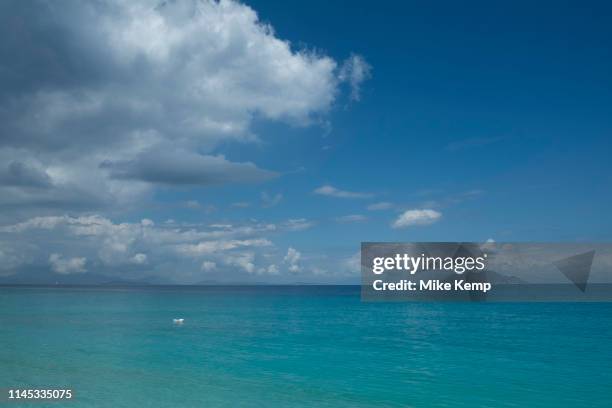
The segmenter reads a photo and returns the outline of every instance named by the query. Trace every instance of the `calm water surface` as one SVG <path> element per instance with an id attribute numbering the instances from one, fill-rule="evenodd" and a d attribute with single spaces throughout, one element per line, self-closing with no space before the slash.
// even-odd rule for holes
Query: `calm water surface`
<path id="1" fill-rule="evenodd" d="M 101 288 L 0 288 L 0 387 L 72 388 L 76 400 L 64 403 L 33 403 L 37 407 L 376 407 L 612 407 L 612 303 L 483 303 L 361 303 L 357 287 L 305 287 Z M 175 316 L 186 319 L 183 327 L 171 324 Z"/>

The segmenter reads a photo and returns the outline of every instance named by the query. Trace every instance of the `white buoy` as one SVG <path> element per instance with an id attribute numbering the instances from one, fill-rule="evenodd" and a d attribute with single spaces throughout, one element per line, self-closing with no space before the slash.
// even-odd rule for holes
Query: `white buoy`
<path id="1" fill-rule="evenodd" d="M 174 324 L 178 325 L 182 325 L 184 323 L 184 319 L 182 318 L 174 318 L 173 321 Z"/>

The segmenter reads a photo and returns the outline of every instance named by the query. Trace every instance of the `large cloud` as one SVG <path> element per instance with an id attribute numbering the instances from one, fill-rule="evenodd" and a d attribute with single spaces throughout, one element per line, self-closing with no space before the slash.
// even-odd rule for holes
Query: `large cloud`
<path id="1" fill-rule="evenodd" d="M 254 9 L 234 1 L 180 1 L 164 2 L 157 6 L 148 1 L 108 1 L 85 2 L 7 1 L 0 4 L 0 135 L 0 159 L 11 164 L 0 168 L 0 206 L 87 208 L 136 202 L 149 192 L 153 184 L 203 184 L 263 180 L 274 174 L 251 163 L 235 163 L 218 155 L 215 151 L 220 142 L 228 140 L 247 141 L 258 138 L 251 130 L 251 122 L 258 117 L 300 124 L 312 123 L 329 110 L 336 96 L 339 82 L 343 80 L 349 83 L 355 95 L 368 72 L 366 62 L 354 55 L 341 70 L 333 59 L 312 52 L 293 49 L 289 43 L 277 37 L 271 26 L 260 22 Z M 157 169 L 153 161 L 164 165 Z"/>

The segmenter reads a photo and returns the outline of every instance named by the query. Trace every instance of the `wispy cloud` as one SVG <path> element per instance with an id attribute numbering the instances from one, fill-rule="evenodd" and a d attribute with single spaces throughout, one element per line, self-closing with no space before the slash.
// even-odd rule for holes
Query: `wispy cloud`
<path id="1" fill-rule="evenodd" d="M 190 209 L 195 210 L 200 210 L 207 214 L 210 214 L 216 211 L 217 209 L 214 205 L 210 204 L 203 204 L 196 200 L 188 200 L 184 202 L 184 206 Z"/>
<path id="2" fill-rule="evenodd" d="M 368 218 L 363 215 L 357 214 L 353 214 L 349 215 L 342 216 L 335 218 L 335 220 L 340 223 L 352 223 L 363 222 L 367 220 L 367 219 Z"/>
<path id="3" fill-rule="evenodd" d="M 269 208 L 273 207 L 277 205 L 282 201 L 283 197 L 284 196 L 280 193 L 274 194 L 276 195 L 271 195 L 266 192 L 262 192 L 261 195 L 262 207 L 265 208 Z"/>
<path id="4" fill-rule="evenodd" d="M 361 55 L 353 54 L 341 65 L 339 76 L 339 80 L 342 81 L 348 82 L 351 88 L 350 98 L 355 101 L 359 101 L 361 97 L 361 85 L 363 82 L 371 77 L 371 67 Z"/>
<path id="5" fill-rule="evenodd" d="M 250 207 L 251 204 L 248 202 L 235 202 L 230 205 L 230 206 L 234 208 L 246 208 Z"/>
<path id="6" fill-rule="evenodd" d="M 387 210 L 393 208 L 393 204 L 389 202 L 378 202 L 367 206 L 367 210 L 372 211 L 380 211 Z"/>
<path id="7" fill-rule="evenodd" d="M 304 218 L 301 218 L 297 219 L 290 219 L 283 224 L 282 225 L 286 230 L 291 231 L 300 231 L 305 230 L 312 227 L 314 224 L 313 222 Z"/>
<path id="8" fill-rule="evenodd" d="M 365 198 L 369 198 L 373 196 L 371 193 L 355 192 L 344 190 L 339 189 L 330 185 L 324 185 L 314 190 L 315 194 L 333 197 L 339 198 L 360 199 Z"/>

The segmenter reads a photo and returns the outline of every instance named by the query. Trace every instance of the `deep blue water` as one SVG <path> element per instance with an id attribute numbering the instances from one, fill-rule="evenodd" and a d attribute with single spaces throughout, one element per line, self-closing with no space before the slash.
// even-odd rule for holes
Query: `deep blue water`
<path id="1" fill-rule="evenodd" d="M 361 303 L 358 287 L 305 287 L 103 288 L 0 288 L 0 387 L 72 388 L 76 399 L 68 403 L 36 403 L 31 406 L 106 407 L 532 407 L 612 407 L 612 303 Z M 186 318 L 183 327 L 171 324 L 174 317 Z"/>

